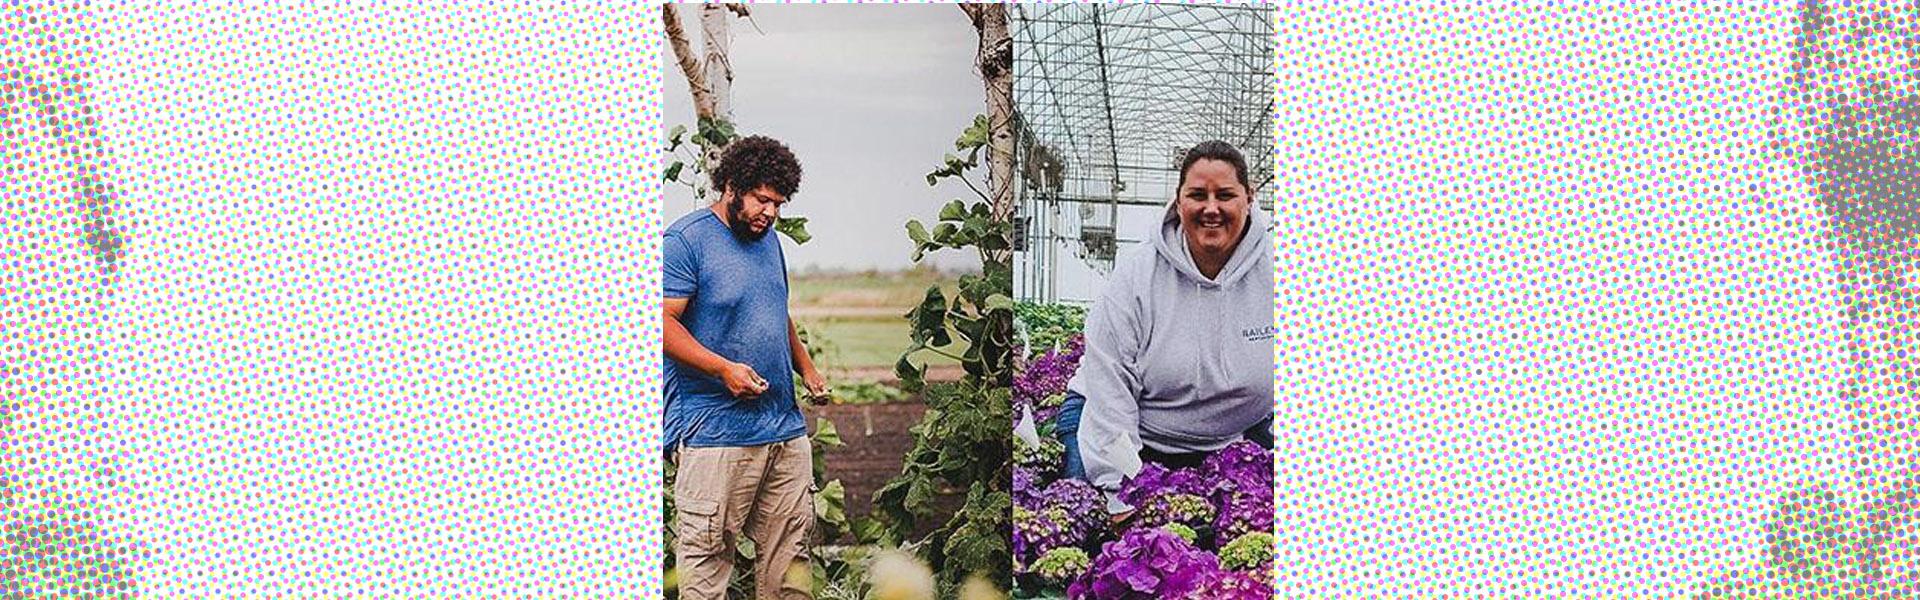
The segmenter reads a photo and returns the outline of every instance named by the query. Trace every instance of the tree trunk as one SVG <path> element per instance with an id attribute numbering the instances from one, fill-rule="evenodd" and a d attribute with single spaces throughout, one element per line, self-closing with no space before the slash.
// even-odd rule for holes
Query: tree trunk
<path id="1" fill-rule="evenodd" d="M 728 8 L 721 4 L 704 4 L 701 9 L 701 20 L 704 44 L 704 78 L 711 92 L 712 116 L 731 121 L 730 91 L 733 74 L 729 57 L 731 41 Z"/>
<path id="2" fill-rule="evenodd" d="M 697 118 L 708 119 L 714 116 L 714 102 L 698 58 L 694 56 L 682 25 L 675 3 L 663 3 L 662 8 L 662 18 L 666 36 L 679 68 L 688 81 Z"/>
<path id="3" fill-rule="evenodd" d="M 731 84 L 733 76 L 730 60 L 731 35 L 728 12 L 737 12 L 744 15 L 744 7 L 715 4 L 702 5 L 701 19 L 704 43 L 704 78 L 710 90 L 711 110 L 708 117 L 717 122 L 732 123 L 731 104 Z M 708 173 L 718 165 L 723 146 L 719 144 L 709 144 L 704 147 L 703 173 Z M 702 198 L 709 202 L 721 201 L 721 191 L 708 179 Z"/>
<path id="4" fill-rule="evenodd" d="M 729 13 L 745 17 L 749 14 L 746 6 L 737 4 L 706 4 L 701 6 L 699 15 L 703 39 L 703 53 L 697 59 L 688 40 L 675 3 L 662 4 L 662 16 L 666 34 L 677 65 L 688 81 L 698 122 L 731 122 L 731 83 L 733 76 L 729 56 L 731 39 Z M 697 170 L 706 176 L 718 162 L 722 148 L 719 144 L 703 144 L 702 155 Z M 711 202 L 720 200 L 720 193 L 709 180 L 701 182 L 697 192 L 700 199 Z"/>
<path id="5" fill-rule="evenodd" d="M 979 35 L 979 43 L 976 65 L 983 80 L 988 108 L 989 139 L 987 164 L 989 171 L 988 193 L 994 218 L 1000 222 L 1010 222 L 1013 211 L 1014 151 L 1013 50 L 1005 4 L 961 4 L 961 8 L 971 19 Z M 1010 260 L 1011 250 L 993 252 L 993 260 Z"/>

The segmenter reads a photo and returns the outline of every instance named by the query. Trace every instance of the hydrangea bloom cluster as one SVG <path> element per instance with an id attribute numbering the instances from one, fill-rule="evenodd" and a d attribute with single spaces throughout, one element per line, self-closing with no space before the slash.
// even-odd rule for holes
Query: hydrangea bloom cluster
<path id="1" fill-rule="evenodd" d="M 1220 569 L 1217 557 L 1198 549 L 1170 531 L 1157 528 L 1134 528 L 1118 540 L 1105 544 L 1085 575 L 1068 587 L 1068 597 L 1075 600 L 1117 600 L 1178 598 L 1201 592 L 1203 585 L 1219 578 Z"/>
<path id="2" fill-rule="evenodd" d="M 1026 407 L 1043 428 L 1041 445 L 1017 444 L 1013 469 L 1015 597 L 1054 597 L 1063 592 L 1075 599 L 1163 598 L 1178 600 L 1235 600 L 1271 597 L 1274 560 L 1273 453 L 1251 442 L 1238 441 L 1208 456 L 1198 468 L 1172 469 L 1150 463 L 1118 489 L 1117 498 L 1138 510 L 1118 531 L 1111 526 L 1104 496 L 1084 481 L 1063 478 L 1063 448 L 1043 427 L 1056 417 L 1068 382 L 1078 366 L 1085 340 L 1077 334 L 1059 347 L 1037 355 L 1015 375 L 1013 395 L 1016 412 Z"/>
<path id="3" fill-rule="evenodd" d="M 1272 565 L 1275 558 L 1275 539 L 1272 534 L 1266 531 L 1259 531 L 1241 535 L 1221 548 L 1219 555 L 1223 567 L 1233 570 L 1257 571 Z"/>
<path id="4" fill-rule="evenodd" d="M 1075 546 L 1051 549 L 1035 561 L 1032 570 L 1044 584 L 1052 586 L 1066 586 L 1083 575 L 1090 566 L 1091 560 L 1085 551 Z"/>
<path id="5" fill-rule="evenodd" d="M 1076 333 L 1060 347 L 1042 353 L 1029 362 L 1015 376 L 1012 383 L 1012 402 L 1016 415 L 1024 407 L 1033 411 L 1035 422 L 1043 424 L 1052 422 L 1064 400 L 1064 394 L 1084 352 L 1084 336 Z"/>
<path id="6" fill-rule="evenodd" d="M 1023 441 L 1017 441 L 1015 445 L 1015 466 L 1026 469 L 1042 476 L 1055 476 L 1059 474 L 1065 451 L 1064 444 L 1057 439 L 1050 437 L 1042 437 L 1037 444 L 1029 444 Z"/>

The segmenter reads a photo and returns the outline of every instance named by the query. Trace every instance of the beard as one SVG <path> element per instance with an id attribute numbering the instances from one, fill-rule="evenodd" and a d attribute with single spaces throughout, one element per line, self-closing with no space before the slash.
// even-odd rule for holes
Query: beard
<path id="1" fill-rule="evenodd" d="M 744 201 L 736 196 L 727 205 L 728 225 L 736 239 L 745 242 L 756 242 L 765 236 L 771 229 L 755 232 L 751 223 L 744 213 Z"/>

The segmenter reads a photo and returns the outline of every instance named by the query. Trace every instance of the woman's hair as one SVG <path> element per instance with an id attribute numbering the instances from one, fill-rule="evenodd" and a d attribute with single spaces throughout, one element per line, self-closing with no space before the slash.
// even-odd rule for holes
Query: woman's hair
<path id="1" fill-rule="evenodd" d="M 730 188 L 737 193 L 746 193 L 767 185 L 782 196 L 790 197 L 796 192 L 801 179 L 802 169 L 793 153 L 782 143 L 764 136 L 751 136 L 732 142 L 722 151 L 718 164 L 710 176 L 715 189 L 723 192 Z"/>
<path id="2" fill-rule="evenodd" d="M 1188 172 L 1194 164 L 1201 160 L 1217 160 L 1229 163 L 1235 168 L 1238 181 L 1241 185 L 1251 191 L 1248 175 L 1248 166 L 1245 158 L 1235 147 L 1224 141 L 1213 140 L 1200 143 L 1187 151 L 1181 163 L 1179 185 L 1184 186 Z"/>

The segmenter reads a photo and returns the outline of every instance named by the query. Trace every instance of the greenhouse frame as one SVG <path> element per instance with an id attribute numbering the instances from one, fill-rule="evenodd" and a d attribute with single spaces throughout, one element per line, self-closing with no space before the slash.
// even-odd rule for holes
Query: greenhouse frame
<path id="1" fill-rule="evenodd" d="M 1041 5 L 1017 4 L 1013 13 L 1015 103 L 1018 129 L 1015 234 L 1015 294 L 1022 301 L 1088 304 L 1095 296 L 1116 255 L 1151 231 L 1178 187 L 1177 163 L 1186 149 L 1204 140 L 1224 140 L 1237 146 L 1249 159 L 1252 190 L 1264 209 L 1272 210 L 1275 71 L 1272 8 L 1240 5 L 1096 4 Z"/>

